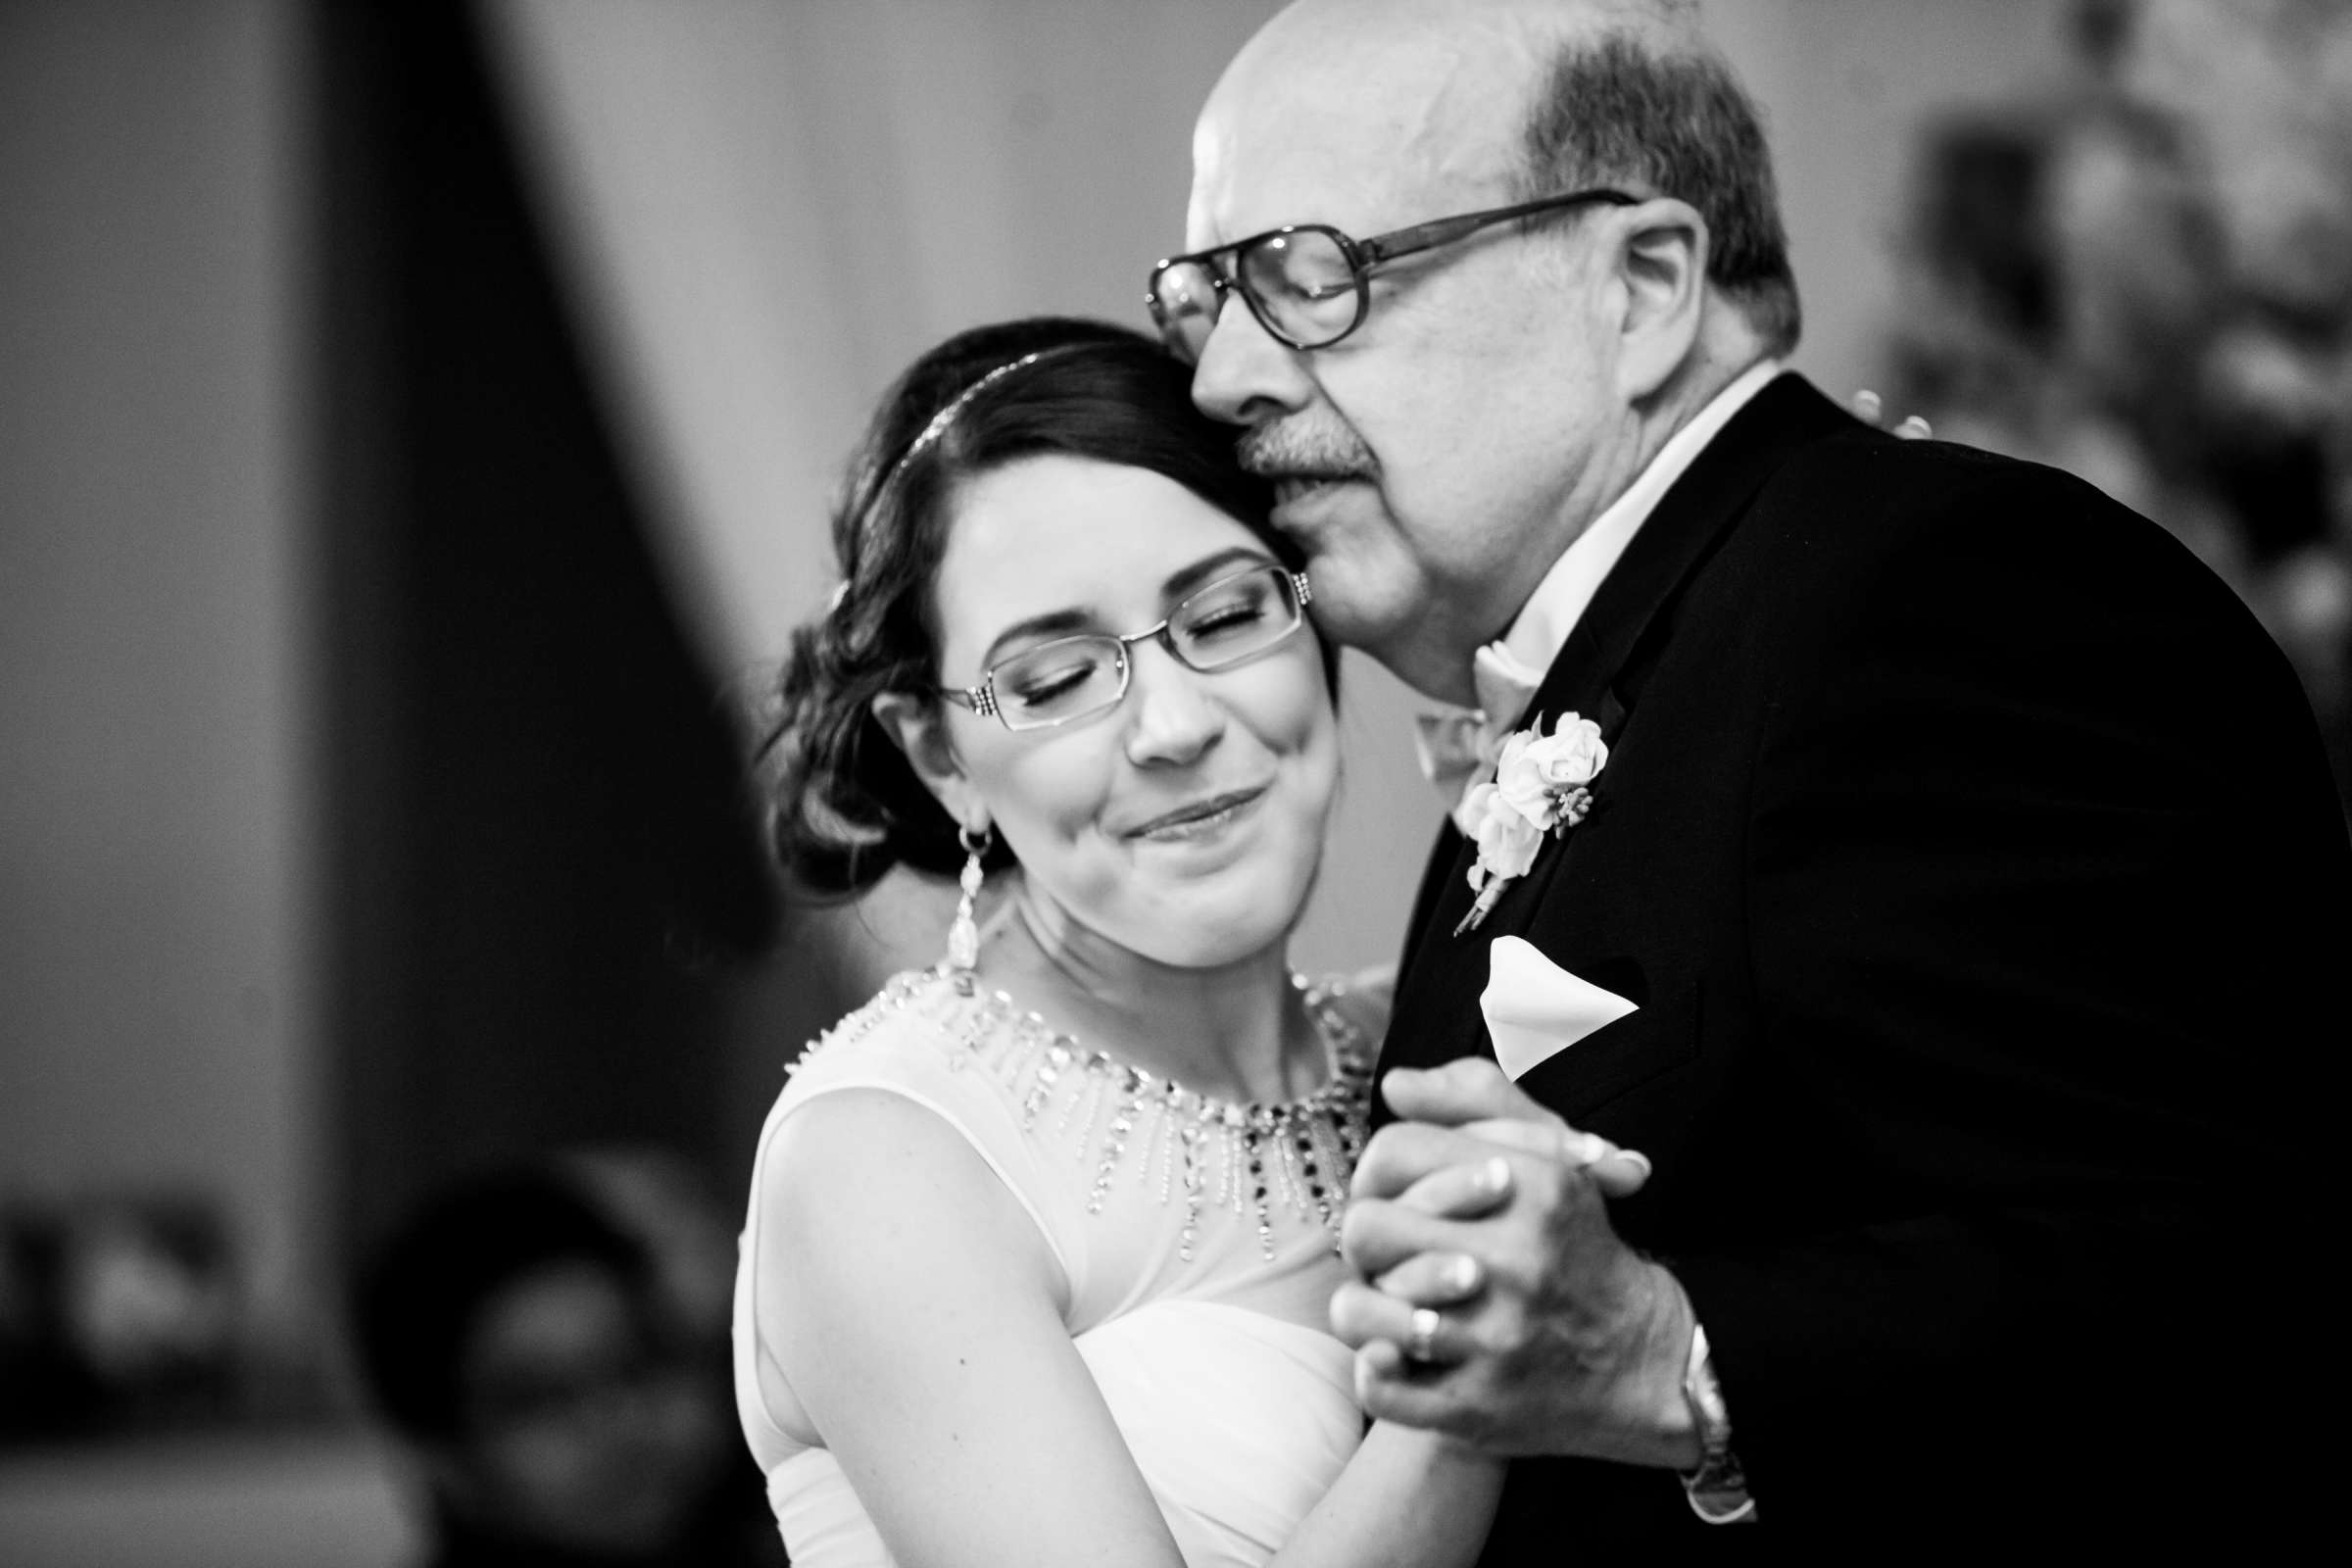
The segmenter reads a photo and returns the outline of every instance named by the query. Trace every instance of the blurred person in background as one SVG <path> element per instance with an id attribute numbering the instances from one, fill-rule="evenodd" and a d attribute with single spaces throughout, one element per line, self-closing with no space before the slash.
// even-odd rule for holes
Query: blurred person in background
<path id="1" fill-rule="evenodd" d="M 591 1159 L 498 1172 L 459 1183 L 429 1200 L 397 1228 L 358 1278 L 354 1299 L 360 1364 L 377 1409 L 416 1463 L 430 1512 L 431 1568 L 508 1565 L 512 1568 L 675 1568 L 777 1563 L 783 1560 L 758 1513 L 742 1506 L 751 1477 L 730 1438 L 723 1344 L 710 1333 L 708 1252 L 690 1240 L 709 1221 L 665 1170 L 639 1160 Z M 688 1236 L 684 1249 L 641 1228 L 650 1222 Z"/>
<path id="2" fill-rule="evenodd" d="M 1888 333 L 1893 393 L 1952 439 L 2074 470 L 2174 531 L 2239 593 L 2295 663 L 2328 739 L 2340 793 L 2352 805 L 2352 10 L 2336 0 L 2075 0 L 2075 56 L 2064 78 L 2045 94 L 1948 114 L 1922 138 L 1916 204 L 1903 252 L 1903 311 Z"/>

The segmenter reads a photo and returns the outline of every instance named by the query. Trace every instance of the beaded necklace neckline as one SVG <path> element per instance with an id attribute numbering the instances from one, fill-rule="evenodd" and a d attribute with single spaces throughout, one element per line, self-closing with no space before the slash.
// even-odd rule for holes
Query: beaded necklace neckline
<path id="1" fill-rule="evenodd" d="M 1328 1080 L 1302 1097 L 1281 1102 L 1246 1102 L 1208 1096 L 1079 1043 L 1000 990 L 982 994 L 969 972 L 943 966 L 900 974 L 869 1004 L 811 1045 L 815 1051 L 863 1034 L 883 1015 L 911 1006 L 944 1028 L 959 1048 L 950 1065 L 978 1064 L 991 1070 L 1016 1098 L 1021 1128 L 1030 1133 L 1054 1109 L 1054 1131 L 1076 1134 L 1077 1153 L 1096 1158 L 1086 1211 L 1100 1215 L 1117 1174 L 1134 1153 L 1138 1179 L 1148 1185 L 1156 1169 L 1161 1203 L 1183 1197 L 1185 1211 L 1178 1255 L 1190 1262 L 1202 1211 L 1221 1208 L 1254 1225 L 1263 1256 L 1275 1258 L 1274 1221 L 1281 1208 L 1327 1231 L 1335 1247 L 1346 1187 L 1368 1127 L 1373 1054 L 1362 1030 L 1336 1007 L 1344 986 L 1291 976 L 1331 1063 Z"/>
<path id="2" fill-rule="evenodd" d="M 1237 1100 L 1190 1089 L 1171 1076 L 1162 1077 L 1107 1052 L 1086 1049 L 1074 1033 L 1052 1031 L 1052 1044 L 1065 1048 L 1089 1066 L 1097 1066 L 1155 1085 L 1165 1098 L 1196 1103 L 1217 1116 L 1237 1115 L 1244 1118 L 1302 1109 L 1328 1099 L 1343 1086 L 1346 1064 L 1351 1054 L 1361 1054 L 1362 1031 L 1332 1004 L 1345 988 L 1336 982 L 1319 985 L 1294 969 L 1289 976 L 1292 987 L 1298 992 L 1324 1054 L 1325 1080 L 1307 1094 L 1281 1101 Z M 1016 1018 L 1022 1027 L 1052 1030 L 1041 1013 L 1022 1010 L 1008 991 L 987 990 L 982 1006 Z M 981 997 L 983 993 L 977 978 L 944 963 L 928 973 L 946 978 L 961 997 Z"/>

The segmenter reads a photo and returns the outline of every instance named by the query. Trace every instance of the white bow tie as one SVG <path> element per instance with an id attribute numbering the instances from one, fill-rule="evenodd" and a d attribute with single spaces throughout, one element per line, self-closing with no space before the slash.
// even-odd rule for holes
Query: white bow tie
<path id="1" fill-rule="evenodd" d="M 1505 739 L 1541 684 L 1544 671 L 1531 669 L 1498 641 L 1478 649 L 1473 664 L 1473 684 L 1482 705 L 1476 709 L 1446 707 L 1422 711 L 1415 716 L 1415 748 L 1424 773 L 1451 803 L 1494 761 Z"/>

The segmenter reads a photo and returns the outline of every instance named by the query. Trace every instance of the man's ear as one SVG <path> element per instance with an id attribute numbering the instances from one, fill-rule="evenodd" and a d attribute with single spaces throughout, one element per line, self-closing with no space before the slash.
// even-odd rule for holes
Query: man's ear
<path id="1" fill-rule="evenodd" d="M 957 823 L 976 832 L 990 824 L 990 814 L 961 766 L 949 737 L 944 706 L 906 693 L 891 692 L 874 697 L 869 710 L 881 727 L 902 750 L 918 778 Z"/>
<path id="2" fill-rule="evenodd" d="M 1616 368 L 1619 394 L 1631 405 L 1658 393 L 1690 357 L 1697 343 L 1705 298 L 1710 238 L 1704 219 L 1688 203 L 1661 197 L 1626 210 L 1619 220 L 1618 246 L 1613 259 L 1624 301 Z"/>

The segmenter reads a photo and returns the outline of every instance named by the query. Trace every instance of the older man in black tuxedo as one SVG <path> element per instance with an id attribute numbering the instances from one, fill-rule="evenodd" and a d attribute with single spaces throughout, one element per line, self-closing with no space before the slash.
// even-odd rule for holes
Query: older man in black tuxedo
<path id="1" fill-rule="evenodd" d="M 1154 271 L 1153 306 L 1205 409 L 1245 425 L 1244 462 L 1279 481 L 1277 521 L 1309 551 L 1319 622 L 1431 695 L 1484 708 L 1489 774 L 1436 847 L 1408 939 L 1385 1066 L 1394 1112 L 1363 1159 L 1345 1242 L 1363 1279 L 1334 1301 L 1370 1410 L 1519 1456 L 1487 1561 L 1552 1564 L 1614 1543 L 1763 1547 L 1842 1542 L 1912 1553 L 1972 1534 L 2038 1542 L 2262 1531 L 2312 1506 L 2335 1360 L 2315 1287 L 2319 1067 L 2342 1039 L 2352 860 L 2312 720 L 2286 664 L 2225 588 L 2153 525 L 2058 472 L 1867 429 L 1782 367 L 1800 319 L 1759 126 L 1684 5 L 1585 0 L 1304 0 L 1268 24 L 1219 82 L 1198 128 L 1188 254 Z M 1488 1020 L 1506 959 L 1541 1012 L 1601 1007 L 1611 1023 L 1500 1052 Z M 1440 1216 L 1400 1198 L 1433 1171 L 1494 1168 L 1489 1210 Z M 1611 1201 L 1586 1167 L 1600 1138 L 1655 1162 L 1644 1190 Z"/>

